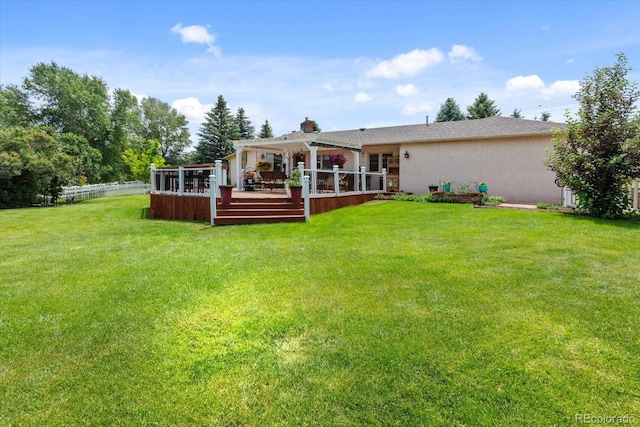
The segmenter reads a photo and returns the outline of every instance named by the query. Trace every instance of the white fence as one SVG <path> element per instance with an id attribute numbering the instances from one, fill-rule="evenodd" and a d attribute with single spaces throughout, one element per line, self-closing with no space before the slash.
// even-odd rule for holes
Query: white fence
<path id="1" fill-rule="evenodd" d="M 82 200 L 108 196 L 135 195 L 140 195 L 147 194 L 150 189 L 150 184 L 139 181 L 132 181 L 134 182 L 116 183 L 94 184 L 88 185 L 63 187 L 63 191 L 59 197 L 69 201 L 78 201 Z"/>
<path id="2" fill-rule="evenodd" d="M 630 204 L 629 209 L 637 210 L 640 209 L 640 178 L 636 178 L 636 179 L 632 181 L 628 187 L 628 195 L 630 200 Z M 575 194 L 567 187 L 563 187 L 563 197 L 562 203 L 563 207 L 573 208 L 577 206 L 577 198 Z"/>

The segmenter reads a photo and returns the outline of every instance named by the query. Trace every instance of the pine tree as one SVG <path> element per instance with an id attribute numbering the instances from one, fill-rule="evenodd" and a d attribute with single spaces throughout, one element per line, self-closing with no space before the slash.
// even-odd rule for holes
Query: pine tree
<path id="1" fill-rule="evenodd" d="M 467 119 L 478 119 L 501 115 L 500 114 L 500 110 L 495 106 L 494 100 L 489 99 L 488 95 L 482 92 L 475 99 L 473 104 L 467 107 L 468 114 Z"/>
<path id="2" fill-rule="evenodd" d="M 200 139 L 196 151 L 196 158 L 199 163 L 211 163 L 233 153 L 233 145 L 231 141 L 238 138 L 239 133 L 234 118 L 231 114 L 223 95 L 219 95 L 216 105 L 205 115 L 206 120 L 201 126 L 198 135 Z"/>
<path id="3" fill-rule="evenodd" d="M 515 118 L 519 118 L 523 119 L 525 117 L 521 115 L 521 110 L 516 108 L 513 112 L 510 117 Z"/>
<path id="4" fill-rule="evenodd" d="M 465 120 L 465 118 L 454 98 L 447 98 L 444 104 L 442 104 L 436 118 L 436 122 L 455 121 Z"/>
<path id="5" fill-rule="evenodd" d="M 245 111 L 241 106 L 237 111 L 235 118 L 235 122 L 238 132 L 238 139 L 251 139 L 255 138 L 255 127 L 251 123 L 249 119 L 246 115 Z"/>
<path id="6" fill-rule="evenodd" d="M 273 135 L 273 131 L 267 119 L 264 123 L 261 127 L 259 138 L 271 138 L 275 135 Z"/>

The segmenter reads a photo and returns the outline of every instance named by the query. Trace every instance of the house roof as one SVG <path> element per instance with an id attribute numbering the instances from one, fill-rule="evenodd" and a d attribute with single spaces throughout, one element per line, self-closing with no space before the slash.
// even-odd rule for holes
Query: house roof
<path id="1" fill-rule="evenodd" d="M 567 128 L 565 123 L 548 122 L 496 116 L 491 118 L 445 122 L 436 122 L 428 124 L 407 125 L 377 128 L 326 132 L 321 134 L 341 140 L 366 145 L 404 143 L 412 143 L 434 141 L 481 139 L 504 137 L 539 135 L 551 135 L 554 128 Z"/>
<path id="2" fill-rule="evenodd" d="M 270 138 L 250 139 L 234 141 L 235 148 L 248 148 L 262 150 L 280 150 L 293 152 L 305 150 L 308 150 L 310 146 L 315 146 L 325 148 L 340 148 L 355 151 L 361 151 L 362 145 L 359 141 L 337 138 L 329 133 L 324 133 L 312 132 L 308 133 L 300 131 L 296 131 L 291 133 L 276 137 Z"/>

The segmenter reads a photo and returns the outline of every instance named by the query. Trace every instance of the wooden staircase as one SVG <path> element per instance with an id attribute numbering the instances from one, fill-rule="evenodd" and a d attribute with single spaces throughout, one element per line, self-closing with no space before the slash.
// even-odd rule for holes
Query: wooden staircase
<path id="1" fill-rule="evenodd" d="M 304 204 L 295 205 L 291 204 L 289 199 L 283 197 L 281 198 L 260 199 L 244 198 L 233 198 L 231 204 L 226 206 L 222 205 L 218 202 L 216 206 L 216 216 L 214 220 L 215 225 L 232 225 L 266 223 L 297 222 L 305 222 L 304 209 Z"/>

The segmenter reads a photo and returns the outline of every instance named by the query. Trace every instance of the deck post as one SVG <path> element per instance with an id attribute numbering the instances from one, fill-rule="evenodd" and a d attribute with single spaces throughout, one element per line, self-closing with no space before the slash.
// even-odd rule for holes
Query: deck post
<path id="1" fill-rule="evenodd" d="M 155 176 L 155 163 L 151 163 L 150 166 L 150 176 L 151 192 L 156 190 L 156 188 L 155 181 L 156 183 Z"/>
<path id="2" fill-rule="evenodd" d="M 304 162 L 298 162 L 297 164 L 297 168 L 298 168 L 300 173 L 300 177 L 304 177 L 305 176 L 304 171 Z"/>
<path id="3" fill-rule="evenodd" d="M 633 209 L 638 210 L 639 206 L 639 187 L 640 179 L 636 178 L 634 181 L 633 192 Z"/>
<path id="4" fill-rule="evenodd" d="M 217 188 L 216 177 L 213 173 L 209 175 L 210 189 L 210 222 L 211 226 L 215 226 L 216 206 L 216 193 L 215 189 Z"/>
<path id="5" fill-rule="evenodd" d="M 216 184 L 213 188 L 215 189 L 215 193 L 216 197 L 220 195 L 220 191 L 217 185 L 221 185 L 225 182 L 223 182 L 222 169 L 222 160 L 216 160 L 214 161 L 215 165 L 215 170 Z"/>
<path id="6" fill-rule="evenodd" d="M 387 191 L 387 179 L 386 177 L 387 173 L 387 169 L 385 168 L 382 169 L 383 179 L 383 193 L 386 193 Z"/>
<path id="7" fill-rule="evenodd" d="M 180 166 L 178 171 L 179 185 L 179 195 L 182 195 L 184 192 L 184 167 L 182 166 Z"/>
<path id="8" fill-rule="evenodd" d="M 310 196 L 309 192 L 310 182 L 310 177 L 306 175 L 304 176 L 303 177 L 303 189 L 304 207 L 304 211 L 305 221 L 308 222 L 310 217 Z"/>
<path id="9" fill-rule="evenodd" d="M 339 194 L 339 169 L 338 165 L 333 165 L 334 181 L 334 187 L 335 195 L 338 196 Z"/>
<path id="10" fill-rule="evenodd" d="M 366 185 L 366 168 L 365 166 L 361 166 L 360 169 L 360 174 L 362 186 L 362 190 L 361 190 L 363 194 L 366 193 L 367 190 Z"/>

